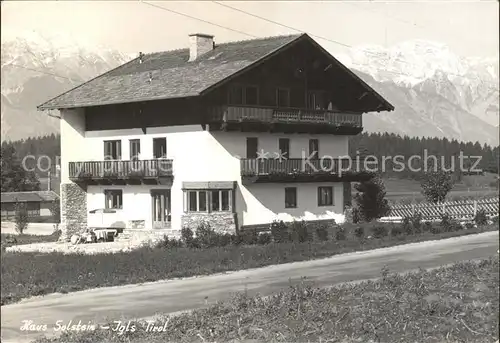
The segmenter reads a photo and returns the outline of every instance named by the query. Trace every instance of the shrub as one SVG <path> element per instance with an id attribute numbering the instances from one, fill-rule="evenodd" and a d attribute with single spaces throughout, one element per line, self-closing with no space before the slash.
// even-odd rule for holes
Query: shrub
<path id="1" fill-rule="evenodd" d="M 386 193 L 384 184 L 380 177 L 375 177 L 370 180 L 362 182 L 355 185 L 355 187 L 358 192 L 354 197 L 360 212 L 360 216 L 363 221 L 370 222 L 375 219 L 382 217 L 390 213 L 390 208 L 388 202 L 385 198 Z"/>
<path id="2" fill-rule="evenodd" d="M 234 241 L 233 235 L 232 235 L 228 233 L 223 233 L 225 234 L 217 234 L 217 238 L 218 238 L 217 242 L 217 246 L 222 247 L 229 245 Z"/>
<path id="3" fill-rule="evenodd" d="M 432 231 L 432 227 L 433 227 L 432 223 L 428 221 L 427 221 L 423 223 L 422 230 L 424 232 L 430 232 Z"/>
<path id="4" fill-rule="evenodd" d="M 416 213 L 410 218 L 411 224 L 413 228 L 414 233 L 421 233 L 422 231 L 422 216 L 420 213 Z"/>
<path id="5" fill-rule="evenodd" d="M 411 217 L 404 217 L 401 224 L 402 228 L 402 232 L 403 232 L 408 235 L 412 235 L 413 233 L 413 229 L 411 221 Z"/>
<path id="6" fill-rule="evenodd" d="M 258 244 L 263 245 L 265 245 L 271 243 L 272 239 L 272 235 L 270 233 L 266 232 L 262 233 L 261 232 L 258 236 Z"/>
<path id="7" fill-rule="evenodd" d="M 156 243 L 155 248 L 176 248 L 184 246 L 182 245 L 184 244 L 180 241 L 175 239 L 171 239 L 166 235 L 164 235 L 163 239 Z"/>
<path id="8" fill-rule="evenodd" d="M 55 200 L 51 202 L 50 210 L 51 214 L 55 221 L 58 223 L 60 222 L 60 204 L 59 200 Z"/>
<path id="9" fill-rule="evenodd" d="M 294 221 L 292 224 L 291 231 L 291 235 L 290 240 L 296 242 L 302 242 L 311 241 L 312 237 L 309 232 L 307 225 L 304 221 Z"/>
<path id="10" fill-rule="evenodd" d="M 355 208 L 352 208 L 352 223 L 356 224 L 360 222 L 361 220 L 361 216 L 360 211 L 357 207 L 353 207 Z"/>
<path id="11" fill-rule="evenodd" d="M 443 232 L 445 232 L 445 230 L 441 224 L 441 223 L 438 225 L 430 225 L 430 232 L 433 234 L 439 234 Z"/>
<path id="12" fill-rule="evenodd" d="M 482 209 L 478 210 L 474 218 L 474 221 L 476 225 L 481 226 L 487 225 L 488 221 L 488 218 L 486 212 L 483 210 L 485 209 Z"/>
<path id="13" fill-rule="evenodd" d="M 458 231 L 462 229 L 462 227 L 460 224 L 447 214 L 445 214 L 441 216 L 441 220 L 440 225 L 443 233 L 444 232 L 449 232 Z"/>
<path id="14" fill-rule="evenodd" d="M 364 238 L 365 234 L 365 230 L 364 227 L 360 226 L 359 226 L 354 229 L 354 234 L 356 238 L 360 239 Z"/>
<path id="15" fill-rule="evenodd" d="M 181 231 L 181 238 L 187 247 L 195 247 L 194 235 L 192 230 L 190 228 L 186 227 L 183 227 Z"/>
<path id="16" fill-rule="evenodd" d="M 316 228 L 316 235 L 318 240 L 323 241 L 327 241 L 328 239 L 328 230 L 326 225 L 323 224 Z"/>
<path id="17" fill-rule="evenodd" d="M 499 216 L 497 215 L 491 218 L 493 224 L 499 224 Z"/>
<path id="18" fill-rule="evenodd" d="M 282 221 L 274 221 L 271 225 L 271 234 L 275 243 L 281 243 L 288 242 L 289 240 L 289 231 L 287 225 Z"/>
<path id="19" fill-rule="evenodd" d="M 335 238 L 337 241 L 341 241 L 346 239 L 346 232 L 345 228 L 341 226 L 337 226 L 335 230 Z"/>
<path id="20" fill-rule="evenodd" d="M 258 242 L 258 234 L 256 230 L 254 229 L 245 229 L 247 230 L 240 231 L 239 234 L 238 244 L 253 245 L 257 244 Z"/>
<path id="21" fill-rule="evenodd" d="M 391 236 L 398 236 L 402 234 L 403 232 L 403 226 L 399 225 L 394 225 L 391 229 Z"/>
<path id="22" fill-rule="evenodd" d="M 27 228 L 28 224 L 28 212 L 25 204 L 17 202 L 15 205 L 15 231 L 22 235 Z"/>
<path id="23" fill-rule="evenodd" d="M 388 230 L 386 226 L 382 225 L 377 225 L 372 228 L 373 236 L 375 238 L 382 238 L 387 236 L 388 234 Z"/>
<path id="24" fill-rule="evenodd" d="M 467 229 L 472 229 L 474 228 L 474 224 L 470 222 L 468 222 L 464 224 L 466 230 Z"/>

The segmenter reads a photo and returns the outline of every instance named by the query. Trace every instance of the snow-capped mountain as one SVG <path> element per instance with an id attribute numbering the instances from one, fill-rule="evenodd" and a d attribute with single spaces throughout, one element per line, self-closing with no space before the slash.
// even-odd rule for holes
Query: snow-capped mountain
<path id="1" fill-rule="evenodd" d="M 414 40 L 405 42 L 387 49 L 379 46 L 365 46 L 352 49 L 349 55 L 338 56 L 340 60 L 350 67 L 368 74 L 378 82 L 387 82 L 420 92 L 439 95 L 467 112 L 496 127 L 499 123 L 499 56 L 491 58 L 466 58 L 454 54 L 449 47 L 443 44 L 421 40 Z"/>
<path id="2" fill-rule="evenodd" d="M 129 60 L 134 56 L 121 53 L 100 47 L 94 47 L 81 43 L 75 44 L 76 40 L 68 35 L 46 36 L 35 33 L 29 33 L 17 38 L 2 42 L 1 57 L 1 127 L 2 140 L 26 138 L 30 136 L 38 136 L 59 131 L 59 124 L 58 120 L 36 110 L 36 106 L 51 98 L 76 86 L 81 83 Z"/>
<path id="3" fill-rule="evenodd" d="M 406 42 L 388 49 L 376 46 L 365 46 L 352 49 L 348 55 L 336 56 L 391 102 L 396 108 L 395 112 L 367 114 L 363 117 L 366 131 L 386 131 L 415 136 L 438 136 L 498 145 L 499 95 L 498 91 L 499 73 L 498 58 L 466 58 L 455 55 L 446 45 L 419 40 Z M 2 139 L 16 139 L 46 134 L 58 131 L 58 120 L 36 111 L 36 105 L 133 58 L 136 54 L 125 54 L 83 43 L 69 36 L 50 37 L 37 34 L 30 34 L 2 43 L 1 61 L 2 93 L 1 113 L 2 123 Z"/>

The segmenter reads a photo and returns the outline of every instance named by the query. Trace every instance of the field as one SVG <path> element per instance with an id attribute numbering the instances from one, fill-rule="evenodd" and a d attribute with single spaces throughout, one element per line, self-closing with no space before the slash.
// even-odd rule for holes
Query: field
<path id="1" fill-rule="evenodd" d="M 35 343 L 101 343 L 127 342 L 131 343 L 190 342 L 406 342 L 467 342 L 488 343 L 498 341 L 499 303 L 499 263 L 498 255 L 486 260 L 473 262 L 463 262 L 433 270 L 401 275 L 391 275 L 388 270 L 382 270 L 382 279 L 354 284 L 348 284 L 326 289 L 321 289 L 303 285 L 286 290 L 267 298 L 249 297 L 240 293 L 231 301 L 215 305 L 209 308 L 171 317 L 165 316 L 157 317 L 153 325 L 166 331 L 152 332 L 145 322 L 133 322 L 135 332 L 125 332 L 121 335 L 110 330 L 98 330 L 86 333 L 69 333 L 55 339 L 39 339 Z"/>
<path id="2" fill-rule="evenodd" d="M 297 261 L 302 261 L 327 257 L 343 253 L 367 250 L 415 242 L 438 239 L 498 230 L 497 225 L 465 229 L 456 225 L 444 228 L 438 224 L 423 226 L 418 233 L 409 227 L 405 229 L 400 224 L 369 224 L 348 225 L 325 241 L 318 241 L 271 243 L 267 242 L 251 245 L 243 243 L 203 248 L 192 248 L 167 244 L 151 248 L 144 248 L 126 253 L 91 255 L 65 255 L 57 253 L 46 254 L 30 253 L 2 253 L 1 276 L 1 305 L 15 302 L 28 297 L 58 292 L 63 293 L 101 287 L 131 284 L 175 278 L 254 268 Z"/>
<path id="3" fill-rule="evenodd" d="M 478 199 L 479 198 L 498 196 L 498 189 L 490 186 L 494 182 L 497 175 L 489 173 L 485 173 L 483 176 L 464 176 L 462 182 L 455 184 L 451 192 L 448 194 L 447 199 L 461 198 L 465 197 Z M 399 202 L 404 201 L 408 202 L 413 201 L 420 202 L 425 199 L 421 193 L 421 187 L 419 182 L 414 180 L 408 180 L 389 178 L 383 180 L 385 185 L 387 194 L 386 197 L 390 202 Z M 353 195 L 356 191 L 353 188 Z"/>

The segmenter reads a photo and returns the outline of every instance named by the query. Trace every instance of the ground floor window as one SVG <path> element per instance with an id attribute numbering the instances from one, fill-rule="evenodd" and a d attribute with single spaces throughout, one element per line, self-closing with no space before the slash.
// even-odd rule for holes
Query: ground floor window
<path id="1" fill-rule="evenodd" d="M 295 187 L 288 187 L 286 188 L 285 189 L 285 208 L 296 208 L 297 206 L 297 188 Z"/>
<path id="2" fill-rule="evenodd" d="M 121 190 L 106 190 L 104 191 L 105 197 L 105 208 L 108 209 L 122 209 L 123 207 L 123 191 Z"/>
<path id="3" fill-rule="evenodd" d="M 333 204 L 333 187 L 331 186 L 324 186 L 322 187 L 318 187 L 318 206 L 332 206 Z"/>
<path id="4" fill-rule="evenodd" d="M 187 190 L 185 197 L 185 212 L 228 212 L 232 210 L 232 205 L 233 191 L 229 189 L 212 189 L 208 190 Z"/>

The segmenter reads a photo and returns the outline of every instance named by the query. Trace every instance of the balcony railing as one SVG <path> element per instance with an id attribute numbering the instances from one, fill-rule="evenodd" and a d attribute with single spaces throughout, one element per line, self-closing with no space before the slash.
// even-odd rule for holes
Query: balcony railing
<path id="1" fill-rule="evenodd" d="M 342 158 L 330 159 L 323 159 L 309 160 L 297 158 L 279 160 L 277 159 L 241 159 L 241 176 L 252 176 L 276 174 L 319 174 L 344 172 L 349 170 L 349 159 Z"/>
<path id="2" fill-rule="evenodd" d="M 266 182 L 340 182 L 344 181 L 351 182 L 357 182 L 369 179 L 373 177 L 374 167 L 373 162 L 366 171 L 361 165 L 359 171 L 357 163 L 346 158 L 327 159 L 327 158 L 312 160 L 294 158 L 281 160 L 275 159 L 240 159 L 241 174 L 243 183 Z"/>
<path id="3" fill-rule="evenodd" d="M 131 178 L 146 179 L 172 176 L 172 171 L 173 161 L 165 159 L 155 159 L 153 160 L 144 160 L 122 161 L 112 160 L 114 161 L 96 161 L 74 162 L 69 162 L 69 175 L 70 179 L 127 179 Z"/>
<path id="4" fill-rule="evenodd" d="M 210 113 L 210 121 L 233 122 L 252 121 L 256 122 L 275 123 L 298 123 L 321 124 L 327 124 L 337 126 L 343 126 L 362 127 L 362 114 L 342 113 L 326 110 L 299 109 L 295 108 L 275 108 L 252 106 L 229 105 L 225 106 L 219 106 L 211 108 Z"/>

